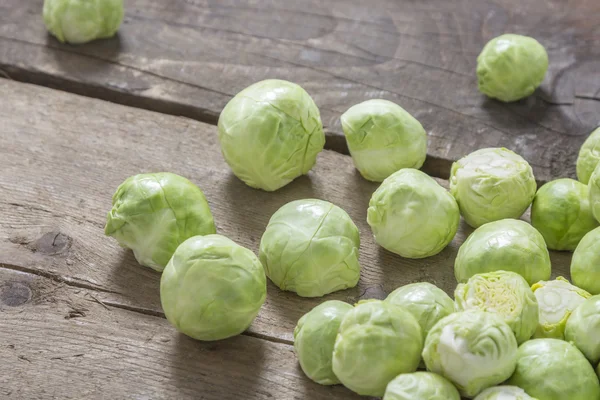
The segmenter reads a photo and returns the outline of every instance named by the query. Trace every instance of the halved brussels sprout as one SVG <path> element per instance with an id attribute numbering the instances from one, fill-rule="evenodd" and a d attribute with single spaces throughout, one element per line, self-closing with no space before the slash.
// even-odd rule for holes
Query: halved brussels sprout
<path id="1" fill-rule="evenodd" d="M 586 300 L 573 311 L 566 324 L 565 335 L 566 340 L 573 343 L 586 357 L 594 366 L 600 362 L 600 295 L 596 295 Z"/>
<path id="2" fill-rule="evenodd" d="M 311 297 L 321 296 L 336 291 L 356 286 L 360 277 L 359 250 L 360 242 L 358 229 L 346 212 L 328 201 L 313 199 L 293 201 L 286 204 L 273 214 L 261 239 L 259 256 L 267 275 L 280 289 L 295 292 L 300 296 Z"/>
<path id="3" fill-rule="evenodd" d="M 487 223 L 476 229 L 461 246 L 455 261 L 454 269 L 456 280 L 460 283 L 464 283 L 475 274 L 503 270 L 515 272 L 524 277 L 530 285 L 542 280 L 550 280 L 551 272 L 551 265 L 549 253 L 542 235 L 529 224 L 523 221 L 514 219 L 506 219 Z"/>
<path id="4" fill-rule="evenodd" d="M 538 301 L 539 313 L 539 323 L 534 336 L 536 338 L 549 338 L 564 339 L 564 332 L 567 321 L 575 309 L 591 296 L 589 293 L 571 284 L 564 277 L 557 277 L 557 280 L 547 281 L 541 281 L 533 285 L 532 289 Z"/>
<path id="5" fill-rule="evenodd" d="M 460 400 L 460 396 L 458 390 L 448 380 L 437 374 L 429 372 L 413 372 L 399 375 L 388 384 L 382 400 Z"/>
<path id="6" fill-rule="evenodd" d="M 530 396 L 522 389 L 518 387 L 514 386 L 502 385 L 504 386 L 498 386 L 486 389 L 473 399 L 476 400 L 537 400 Z"/>
<path id="7" fill-rule="evenodd" d="M 450 191 L 455 198 L 460 208 L 461 213 L 469 225 L 476 228 L 486 223 L 508 218 L 519 218 L 531 203 L 534 197 L 536 189 L 536 183 L 531 166 L 519 155 L 505 148 L 486 148 L 475 151 L 455 162 L 452 166 L 450 180 Z"/>
<path id="8" fill-rule="evenodd" d="M 572 280 L 575 285 L 587 291 L 593 295 L 600 294 L 600 227 L 589 232 L 582 238 L 574 252 L 571 263 L 570 270 Z"/>
<path id="9" fill-rule="evenodd" d="M 577 161 L 577 168 L 576 166 L 578 180 L 584 184 L 588 184 L 590 178 L 600 160 L 600 126 L 592 132 L 583 144 L 580 150 Z"/>

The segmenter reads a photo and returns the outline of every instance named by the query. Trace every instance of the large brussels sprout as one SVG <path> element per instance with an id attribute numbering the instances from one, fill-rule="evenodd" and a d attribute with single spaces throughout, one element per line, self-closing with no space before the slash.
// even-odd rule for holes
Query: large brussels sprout
<path id="1" fill-rule="evenodd" d="M 410 312 L 417 320 L 422 330 L 424 339 L 432 327 L 441 319 L 454 312 L 454 301 L 442 290 L 433 284 L 426 282 L 420 282 L 406 285 L 398 288 L 388 295 L 385 301 L 395 304 L 404 308 Z"/>
<path id="2" fill-rule="evenodd" d="M 497 315 L 480 311 L 466 311 L 453 313 L 439 321 L 432 329 L 426 339 L 423 352 L 423 358 L 429 371 L 440 374 L 450 380 L 459 390 L 464 397 L 474 397 L 484 389 L 498 384 L 509 378 L 513 372 L 516 364 L 517 344 L 514 334 L 508 325 Z"/>
<path id="3" fill-rule="evenodd" d="M 461 213 L 469 225 L 476 228 L 486 223 L 508 218 L 519 218 L 531 203 L 534 197 L 536 189 L 536 184 L 532 169 L 528 163 L 519 155 L 505 148 L 484 148 L 476 151 L 460 159 L 452 165 L 450 180 L 450 190 L 459 205 Z"/>
<path id="4" fill-rule="evenodd" d="M 112 199 L 112 208 L 108 214 L 105 229 L 105 235 L 114 237 L 121 246 L 132 249 L 136 259 L 141 264 L 159 271 L 163 270 L 178 246 L 184 241 L 192 236 L 212 234 L 216 232 L 212 215 L 203 192 L 187 179 L 172 173 L 138 174 L 128 178 L 119 186 Z"/>
<path id="5" fill-rule="evenodd" d="M 457 311 L 481 310 L 496 314 L 502 318 L 514 332 L 518 344 L 530 339 L 536 330 L 539 318 L 537 300 L 526 280 L 517 273 L 504 271 L 493 272 L 473 275 L 466 283 L 458 285 L 454 293 Z"/>
<path id="6" fill-rule="evenodd" d="M 301 296 L 314 297 L 355 286 L 358 282 L 360 274 L 360 265 L 358 259 L 360 242 L 358 229 L 345 211 L 329 202 L 313 199 L 293 201 L 281 207 L 271 218 L 261 239 L 259 256 L 268 277 L 282 290 L 293 291 Z"/>
<path id="7" fill-rule="evenodd" d="M 266 278 L 261 264 L 253 252 L 220 235 L 194 236 L 179 246 L 163 272 L 160 285 L 160 294 L 162 307 L 167 318 L 179 331 L 195 339 L 208 341 L 224 339 L 239 334 L 248 328 L 258 313 L 266 297 Z"/>
<path id="8" fill-rule="evenodd" d="M 590 206 L 592 214 L 596 220 L 596 221 L 600 221 L 600 167 L 597 167 L 592 174 L 589 181 L 588 188 L 588 192 Z"/>
<path id="9" fill-rule="evenodd" d="M 484 47 L 477 59 L 477 73 L 479 90 L 488 96 L 506 102 L 512 102 L 531 95 L 542 82 L 548 67 L 548 56 L 544 47 L 537 41 L 530 37 L 513 34 L 504 34 L 489 41 Z"/>
<path id="10" fill-rule="evenodd" d="M 600 386 L 593 368 L 578 349 L 573 345 L 565 341 L 554 339 L 535 339 L 524 343 L 519 347 L 517 365 L 516 369 L 508 384 L 520 387 L 530 395 L 542 400 L 595 400 L 600 399 Z"/>
<path id="11" fill-rule="evenodd" d="M 531 210 L 531 223 L 543 236 L 549 249 L 556 250 L 566 250 L 573 251 L 585 234 L 597 227 L 598 223 L 592 214 L 590 206 L 588 187 L 580 182 L 567 178 L 552 181 L 542 186 L 535 195 Z"/>
<path id="12" fill-rule="evenodd" d="M 503 270 L 515 272 L 524 277 L 530 285 L 542 280 L 548 280 L 551 275 L 551 264 L 549 254 L 543 236 L 529 224 L 523 221 L 514 219 L 505 219 L 484 224 L 475 230 L 460 247 L 455 262 L 454 269 L 456 280 L 460 282 L 465 282 L 475 274 Z"/>
<path id="13" fill-rule="evenodd" d="M 585 290 L 594 295 L 600 294 L 600 227 L 589 232 L 582 238 L 574 252 L 571 263 L 570 270 L 572 280 L 575 285 Z"/>
<path id="14" fill-rule="evenodd" d="M 427 135 L 421 124 L 400 106 L 388 100 L 372 99 L 353 106 L 341 116 L 341 123 L 354 164 L 364 178 L 373 181 L 380 182 L 395 172 L 403 168 L 420 168 L 425 161 L 427 150 Z"/>
<path id="15" fill-rule="evenodd" d="M 268 191 L 274 191 L 286 185 L 296 178 L 307 173 L 315 164 L 317 155 L 323 148 L 325 141 L 319 110 L 312 99 L 305 90 L 296 84 L 282 80 L 264 80 L 247 87 L 230 100 L 221 113 L 218 123 L 219 140 L 224 158 L 236 176 L 250 186 Z"/>
<path id="16" fill-rule="evenodd" d="M 514 386 L 502 385 L 504 386 L 499 386 L 493 387 L 486 389 L 474 398 L 474 400 L 537 400 L 530 396 L 522 389 L 518 387 Z"/>
<path id="17" fill-rule="evenodd" d="M 44 0 L 43 13 L 43 19 L 48 31 L 61 42 L 68 42 L 74 44 L 82 44 L 97 39 L 112 37 L 118 30 L 124 15 L 123 0 Z"/>
<path id="18" fill-rule="evenodd" d="M 301 368 L 310 379 L 322 385 L 331 385 L 341 383 L 333 372 L 332 365 L 333 349 L 339 327 L 343 318 L 353 307 L 345 302 L 334 300 L 329 300 L 317 306 L 300 318 L 294 331 L 294 346 Z"/>
<path id="19" fill-rule="evenodd" d="M 346 387 L 361 395 L 378 396 L 383 396 L 388 383 L 399 374 L 414 372 L 418 366 L 423 345 L 422 333 L 418 323 L 411 313 L 399 306 L 378 300 L 368 300 L 359 303 L 355 308 L 346 314 L 339 329 L 334 348 L 333 357 L 333 372 Z"/>
<path id="20" fill-rule="evenodd" d="M 586 185 L 600 160 L 600 126 L 592 132 L 583 144 L 581 148 L 578 156 L 576 169 L 578 180 Z"/>
<path id="21" fill-rule="evenodd" d="M 565 339 L 575 345 L 586 357 L 594 366 L 600 362 L 600 295 L 596 295 L 588 299 L 575 309 L 567 321 L 565 332 Z"/>
<path id="22" fill-rule="evenodd" d="M 410 373 L 400 374 L 388 384 L 382 400 L 460 400 L 460 396 L 458 390 L 446 379 L 439 375 L 429 372 L 416 372 Z"/>
<path id="23" fill-rule="evenodd" d="M 456 233 L 460 217 L 458 207 L 453 197 L 432 178 L 420 171 L 413 169 L 402 169 L 389 176 L 373 194 L 370 201 L 367 216 L 367 222 L 371 227 L 377 243 L 386 249 L 407 258 L 423 258 L 437 254 L 450 243 Z"/>
<path id="24" fill-rule="evenodd" d="M 533 285 L 532 288 L 538 302 L 539 314 L 539 323 L 534 336 L 536 338 L 549 338 L 564 339 L 564 332 L 567 321 L 575 309 L 591 296 L 589 293 L 571 284 L 564 277 L 557 277 L 557 279 L 550 281 L 541 281 Z"/>

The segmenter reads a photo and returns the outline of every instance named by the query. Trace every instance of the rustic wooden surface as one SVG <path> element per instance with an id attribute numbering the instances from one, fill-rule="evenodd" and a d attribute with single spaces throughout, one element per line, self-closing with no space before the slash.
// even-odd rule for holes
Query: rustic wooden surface
<path id="1" fill-rule="evenodd" d="M 313 171 L 277 192 L 269 193 L 249 188 L 231 174 L 219 151 L 215 127 L 189 119 L 117 105 L 46 88 L 0 79 L 0 316 L 0 394 L 11 394 L 15 398 L 77 398 L 80 393 L 103 394 L 112 398 L 148 398 L 149 392 L 164 398 L 197 398 L 199 392 L 207 399 L 262 398 L 290 399 L 353 398 L 344 388 L 326 388 L 310 382 L 301 374 L 292 351 L 292 330 L 301 315 L 328 298 L 354 302 L 362 298 L 381 298 L 400 285 L 423 280 L 435 283 L 451 294 L 454 288 L 453 263 L 458 247 L 471 231 L 463 222 L 452 244 L 438 255 L 421 260 L 406 260 L 376 247 L 365 219 L 368 201 L 376 186 L 362 179 L 353 167 L 349 157 L 332 151 L 323 151 Z M 131 254 L 103 235 L 103 227 L 114 189 L 130 174 L 153 171 L 171 171 L 187 177 L 204 189 L 220 233 L 257 252 L 259 241 L 271 214 L 292 199 L 315 197 L 331 201 L 345 209 L 360 229 L 362 275 L 358 287 L 318 299 L 301 298 L 269 284 L 267 300 L 252 327 L 241 337 L 213 344 L 200 343 L 178 335 L 162 317 L 158 287 L 160 274 L 138 265 Z M 569 253 L 552 253 L 554 274 L 568 276 Z"/>
<path id="2" fill-rule="evenodd" d="M 269 0 L 175 0 L 166 2 L 127 0 L 126 18 L 118 37 L 81 46 L 62 45 L 47 34 L 40 18 L 42 0 L 4 0 L 0 5 L 0 70 L 14 78 L 167 113 L 182 115 L 214 124 L 222 108 L 233 95 L 254 81 L 275 77 L 291 80 L 305 87 L 320 107 L 328 135 L 328 148 L 346 152 L 338 116 L 352 105 L 370 98 L 387 98 L 403 106 L 423 123 L 431 138 L 425 171 L 440 177 L 448 176 L 450 162 L 479 147 L 504 146 L 521 153 L 532 165 L 540 182 L 559 177 L 574 177 L 576 154 L 586 135 L 600 123 L 600 2 L 596 0 L 463 0 L 449 1 L 379 0 L 371 1 L 347 0 L 276 2 Z M 549 50 L 550 69 L 543 87 L 533 96 L 516 104 L 505 104 L 484 98 L 477 90 L 475 73 L 476 57 L 487 40 L 507 31 L 534 36 Z"/>

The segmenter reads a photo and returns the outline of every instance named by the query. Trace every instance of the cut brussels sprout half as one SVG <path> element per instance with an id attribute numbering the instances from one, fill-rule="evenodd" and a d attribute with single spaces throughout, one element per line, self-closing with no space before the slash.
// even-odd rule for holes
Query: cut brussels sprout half
<path id="1" fill-rule="evenodd" d="M 566 340 L 573 343 L 586 357 L 594 366 L 600 362 L 600 295 L 595 295 L 586 300 L 573 311 L 566 324 L 565 335 Z"/>
<path id="2" fill-rule="evenodd" d="M 429 372 L 413 372 L 399 375 L 387 385 L 383 400 L 460 400 L 460 396 L 458 390 L 448 380 L 437 374 Z"/>
<path id="3" fill-rule="evenodd" d="M 528 395 L 523 389 L 518 387 L 514 386 L 503 385 L 490 388 L 483 391 L 477 396 L 473 400 L 538 400 Z"/>

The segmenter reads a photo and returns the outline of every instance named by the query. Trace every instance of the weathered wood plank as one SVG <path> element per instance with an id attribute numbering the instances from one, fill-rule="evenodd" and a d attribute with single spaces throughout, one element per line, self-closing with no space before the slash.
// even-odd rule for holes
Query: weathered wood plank
<path id="1" fill-rule="evenodd" d="M 355 171 L 349 157 L 330 151 L 321 153 L 314 171 L 276 192 L 269 193 L 247 187 L 231 174 L 219 151 L 215 127 L 191 120 L 113 104 L 40 87 L 0 79 L 0 93 L 11 93 L 0 97 L 0 240 L 0 262 L 18 269 L 40 274 L 71 285 L 97 290 L 99 299 L 108 304 L 156 315 L 161 315 L 158 287 L 160 275 L 138 265 L 130 252 L 121 249 L 114 240 L 103 236 L 103 226 L 114 189 L 130 174 L 152 171 L 171 171 L 188 177 L 203 189 L 211 206 L 219 232 L 256 252 L 269 218 L 280 206 L 291 200 L 317 197 L 344 207 L 361 231 L 361 253 L 362 275 L 358 287 L 324 297 L 352 302 L 362 298 L 381 298 L 400 285 L 418 281 L 431 281 L 452 294 L 455 285 L 453 265 L 457 249 L 471 231 L 464 223 L 449 247 L 436 256 L 420 260 L 407 260 L 383 250 L 375 244 L 366 221 L 367 204 L 376 185 L 366 181 Z M 307 299 L 280 290 L 269 283 L 267 301 L 250 330 L 250 334 L 290 343 L 293 329 L 299 317 L 324 299 Z M 556 252 L 553 256 L 555 274 L 567 275 L 570 255 Z"/>
<path id="2" fill-rule="evenodd" d="M 328 148 L 346 151 L 338 116 L 354 103 L 379 96 L 399 103 L 423 122 L 431 141 L 425 171 L 446 178 L 450 162 L 475 149 L 488 146 L 505 146 L 518 152 L 531 162 L 539 181 L 574 175 L 574 164 L 579 146 L 591 130 L 600 123 L 600 41 L 600 2 L 593 0 L 535 0 L 524 3 L 518 0 L 395 1 L 379 0 L 372 2 L 333 0 L 325 2 L 306 0 L 288 2 L 225 0 L 181 0 L 159 3 L 148 0 L 128 0 L 126 21 L 118 37 L 77 47 L 62 45 L 47 35 L 40 18 L 42 0 L 8 0 L 0 4 L 0 68 L 16 79 L 47 85 L 87 95 L 215 123 L 220 111 L 231 96 L 254 81 L 275 77 L 292 80 L 304 86 L 319 104 L 328 133 Z M 529 99 L 509 105 L 487 99 L 476 90 L 475 58 L 487 40 L 507 31 L 535 36 L 548 49 L 551 67 L 543 87 Z"/>

